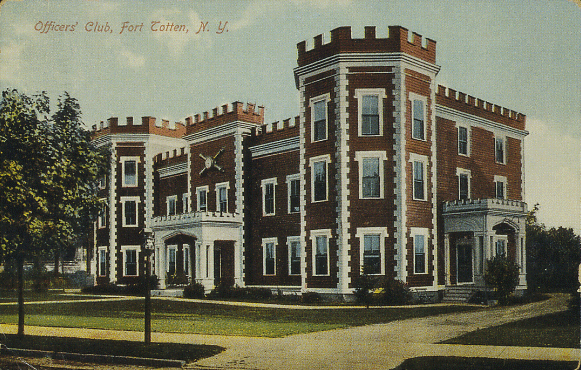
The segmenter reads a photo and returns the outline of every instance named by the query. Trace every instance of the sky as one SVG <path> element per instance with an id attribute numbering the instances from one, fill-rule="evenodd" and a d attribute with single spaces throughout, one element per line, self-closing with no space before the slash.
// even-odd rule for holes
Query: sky
<path id="1" fill-rule="evenodd" d="M 526 200 L 530 207 L 539 202 L 538 220 L 548 226 L 571 227 L 581 233 L 581 2 L 562 0 L 465 0 L 459 1 L 373 0 L 204 1 L 184 0 L 150 1 L 82 0 L 4 0 L 0 9 L 0 89 L 15 88 L 31 94 L 46 90 L 54 103 L 65 90 L 80 102 L 84 123 L 89 127 L 112 116 L 149 116 L 177 121 L 234 101 L 251 102 L 265 107 L 265 122 L 273 122 L 298 115 L 298 97 L 293 74 L 297 55 L 296 44 L 305 39 L 310 46 L 315 35 L 322 34 L 325 41 L 330 41 L 330 29 L 351 25 L 353 38 L 363 38 L 364 26 L 377 26 L 377 37 L 387 37 L 388 25 L 399 25 L 437 42 L 438 83 L 526 115 L 529 134 L 525 140 Z"/>

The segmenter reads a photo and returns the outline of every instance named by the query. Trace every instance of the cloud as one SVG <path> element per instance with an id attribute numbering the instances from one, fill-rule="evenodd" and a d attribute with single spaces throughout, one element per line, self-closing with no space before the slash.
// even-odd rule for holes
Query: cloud
<path id="1" fill-rule="evenodd" d="M 526 190 L 527 202 L 531 208 L 534 203 L 540 203 L 539 220 L 549 226 L 558 226 L 573 227 L 579 231 L 581 227 L 581 213 L 579 197 L 581 193 L 581 160 L 580 156 L 581 138 L 559 131 L 556 123 L 545 122 L 529 117 L 527 121 L 527 130 L 531 133 L 525 140 Z"/>
<path id="2" fill-rule="evenodd" d="M 21 82 L 21 56 L 25 47 L 23 43 L 10 42 L 8 45 L 0 49 L 0 59 L 3 61 L 0 64 L 0 79 L 8 85 L 14 85 Z"/>
<path id="3" fill-rule="evenodd" d="M 121 64 L 133 68 L 139 68 L 144 66 L 146 61 L 144 56 L 140 55 L 141 54 L 134 53 L 128 50 L 120 50 L 116 53 Z"/>
<path id="4" fill-rule="evenodd" d="M 192 42 L 203 38 L 207 40 L 209 39 L 206 35 L 204 38 L 202 33 L 196 33 L 203 22 L 196 12 L 190 11 L 185 20 L 182 12 L 174 8 L 175 9 L 160 9 L 154 12 L 151 17 L 151 22 L 145 25 L 150 31 L 153 27 L 156 31 L 152 31 L 156 40 L 157 40 L 166 46 L 171 55 L 176 56 L 182 55 L 187 45 Z M 175 31 L 174 28 L 182 25 L 185 26 L 184 31 Z M 159 22 L 154 25 L 152 26 L 152 22 Z"/>

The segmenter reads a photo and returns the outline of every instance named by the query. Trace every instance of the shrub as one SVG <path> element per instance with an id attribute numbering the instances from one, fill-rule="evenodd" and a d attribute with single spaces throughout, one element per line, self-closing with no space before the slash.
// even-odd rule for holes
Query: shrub
<path id="1" fill-rule="evenodd" d="M 412 303 L 412 295 L 409 288 L 405 283 L 390 276 L 391 277 L 384 277 L 378 281 L 376 293 L 374 293 L 374 297 L 378 304 L 383 305 L 402 305 Z"/>
<path id="2" fill-rule="evenodd" d="M 302 303 L 309 304 L 314 303 L 318 303 L 322 301 L 322 298 L 320 294 L 316 292 L 304 292 L 301 297 Z"/>
<path id="3" fill-rule="evenodd" d="M 187 285 L 189 281 L 188 282 L 188 277 L 184 274 L 182 273 L 178 273 L 180 274 L 168 275 L 167 276 L 167 284 L 171 286 L 182 285 Z"/>
<path id="4" fill-rule="evenodd" d="M 499 255 L 488 261 L 484 276 L 485 282 L 496 291 L 499 303 L 506 304 L 509 296 L 515 289 L 518 283 L 519 273 L 519 267 L 515 262 L 502 255 Z"/>
<path id="5" fill-rule="evenodd" d="M 367 265 L 364 265 L 362 269 L 362 273 L 355 281 L 355 293 L 356 302 L 360 304 L 364 304 L 368 308 L 371 303 L 372 303 L 373 297 L 372 291 L 376 288 L 377 282 L 377 278 L 372 276 L 367 273 L 368 269 Z"/>
<path id="6" fill-rule="evenodd" d="M 184 288 L 183 295 L 184 298 L 188 298 L 201 299 L 205 297 L 205 289 L 203 285 L 199 283 L 196 282 L 188 285 Z"/>
<path id="7" fill-rule="evenodd" d="M 246 288 L 247 292 L 247 296 L 249 299 L 256 300 L 268 300 L 272 298 L 273 296 L 272 290 L 268 288 L 259 288 L 249 287 L 251 288 Z"/>

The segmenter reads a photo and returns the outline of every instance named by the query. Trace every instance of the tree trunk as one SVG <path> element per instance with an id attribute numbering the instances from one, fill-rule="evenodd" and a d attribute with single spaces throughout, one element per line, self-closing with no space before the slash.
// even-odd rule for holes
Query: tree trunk
<path id="1" fill-rule="evenodd" d="M 18 290 L 18 330 L 17 334 L 20 338 L 24 336 L 24 319 L 25 315 L 24 308 L 24 256 L 22 253 L 18 253 L 16 258 L 17 266 Z"/>

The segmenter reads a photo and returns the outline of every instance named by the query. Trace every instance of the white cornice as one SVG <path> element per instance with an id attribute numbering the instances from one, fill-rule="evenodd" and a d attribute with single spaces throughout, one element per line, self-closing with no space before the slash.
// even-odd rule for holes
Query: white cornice
<path id="1" fill-rule="evenodd" d="M 249 148 L 252 155 L 252 157 L 258 157 L 268 155 L 276 154 L 280 153 L 299 149 L 300 140 L 298 136 L 293 137 L 276 141 L 262 144 L 254 146 Z"/>
<path id="2" fill-rule="evenodd" d="M 529 132 L 525 130 L 521 130 L 474 115 L 451 108 L 436 103 L 436 116 L 456 122 L 460 121 L 463 123 L 467 123 L 473 126 L 480 127 L 493 132 L 500 132 L 508 134 L 519 139 L 523 138 L 529 134 Z"/>
<path id="3" fill-rule="evenodd" d="M 206 129 L 187 135 L 183 137 L 189 144 L 198 144 L 198 143 L 210 141 L 227 136 L 233 135 L 239 132 L 244 135 L 249 135 L 252 133 L 252 129 L 258 126 L 257 124 L 240 121 L 233 121 L 217 126 L 210 127 Z"/>
<path id="4" fill-rule="evenodd" d="M 188 170 L 188 166 L 186 162 L 182 162 L 184 163 L 180 163 L 159 169 L 158 171 L 160 175 L 160 178 L 163 178 L 176 175 L 183 174 L 187 174 Z"/>

